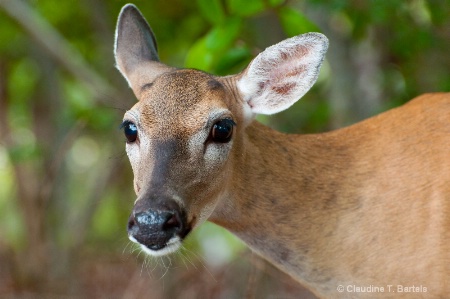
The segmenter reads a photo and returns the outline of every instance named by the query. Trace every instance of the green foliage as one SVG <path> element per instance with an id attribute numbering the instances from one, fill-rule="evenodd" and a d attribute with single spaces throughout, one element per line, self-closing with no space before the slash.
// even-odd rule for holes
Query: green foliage
<path id="1" fill-rule="evenodd" d="M 220 60 L 223 54 L 230 48 L 240 32 L 241 22 L 240 18 L 228 18 L 223 24 L 215 26 L 209 31 L 207 35 L 196 42 L 188 53 L 185 64 L 186 67 L 191 68 L 196 68 L 207 71 L 214 71 L 215 67 Z"/>
<path id="2" fill-rule="evenodd" d="M 223 23 L 226 17 L 220 0 L 197 0 L 198 7 L 200 12 L 202 16 L 206 19 L 213 25 L 219 25 Z"/>
<path id="3" fill-rule="evenodd" d="M 83 57 L 88 68 L 104 79 L 115 95 L 99 95 L 85 87 L 83 72 L 71 69 L 58 60 L 33 37 L 0 6 L 0 128 L 0 244 L 17 250 L 17 256 L 33 259 L 36 248 L 50 248 L 59 259 L 65 256 L 62 252 L 69 248 L 66 258 L 71 261 L 76 260 L 71 237 L 79 233 L 79 244 L 100 248 L 103 243 L 121 252 L 124 247 L 117 245 L 117 239 L 125 239 L 126 220 L 135 199 L 130 168 L 124 152 L 123 136 L 118 128 L 124 112 L 136 101 L 115 68 L 112 52 L 116 17 L 120 9 L 127 1 L 72 1 L 40 0 L 36 1 L 16 1 L 28 5 L 31 11 L 39 16 L 39 23 L 46 22 L 61 35 L 61 39 Z M 311 31 L 325 32 L 330 38 L 329 55 L 317 84 L 304 98 L 287 111 L 274 116 L 257 116 L 260 121 L 287 132 L 321 132 L 347 123 L 339 119 L 335 98 L 345 99 L 346 116 L 358 114 L 356 107 L 363 98 L 357 91 L 368 85 L 372 89 L 364 95 L 378 94 L 378 101 L 370 113 L 351 118 L 350 122 L 400 104 L 423 92 L 450 90 L 450 43 L 450 6 L 447 1 L 415 0 L 411 1 L 393 0 L 350 1 L 336 0 L 287 1 L 283 0 L 186 0 L 136 2 L 157 36 L 161 60 L 171 66 L 196 68 L 219 75 L 237 74 L 264 48 L 287 37 Z M 189 242 L 194 251 L 206 252 L 205 238 L 228 242 L 228 248 L 235 257 L 243 247 L 229 234 L 224 235 L 211 224 L 197 231 Z M 40 221 L 41 232 L 31 237 L 35 224 Z M 348 70 L 334 66 L 336 56 Z M 47 263 L 48 272 L 58 273 L 54 264 Z M 351 84 L 340 87 L 336 82 L 344 78 Z M 87 230 L 78 233 L 78 226 Z"/>
<path id="4" fill-rule="evenodd" d="M 234 15 L 245 17 L 251 16 L 264 11 L 266 7 L 265 6 L 265 1 L 261 0 L 227 0 L 228 8 L 231 14 Z"/>
<path id="5" fill-rule="evenodd" d="M 287 36 L 292 36 L 303 33 L 313 31 L 320 31 L 318 27 L 301 13 L 299 10 L 289 6 L 283 5 L 283 1 L 275 0 L 270 1 L 256 0 L 247 1 L 242 0 L 214 1 L 198 0 L 197 4 L 202 17 L 208 21 L 211 26 L 206 34 L 198 38 L 196 42 L 191 46 L 187 54 L 184 67 L 195 68 L 218 74 L 228 74 L 242 69 L 244 63 L 248 63 L 251 58 L 251 50 L 241 38 L 246 37 L 246 32 L 249 26 L 255 19 L 267 14 L 273 14 L 277 16 L 284 31 Z"/>
<path id="6" fill-rule="evenodd" d="M 97 243 L 99 239 L 106 243 L 111 242 L 118 244 L 117 239 L 121 240 L 125 240 L 127 239 L 125 235 L 126 231 L 124 223 L 126 223 L 127 219 L 122 211 L 123 205 L 120 200 L 114 196 L 106 196 L 102 204 L 97 210 L 94 216 L 95 220 L 92 225 L 92 229 L 90 231 L 90 239 Z M 118 237 L 117 232 L 121 231 L 123 232 L 122 236 Z"/>
<path id="7" fill-rule="evenodd" d="M 10 246 L 17 248 L 22 248 L 26 234 L 17 200 L 13 200 L 17 195 L 12 192 L 14 181 L 12 161 L 8 158 L 8 154 L 5 148 L 0 147 L 0 215 L 1 213 L 0 222 L 0 241 L 7 240 Z"/>
<path id="8" fill-rule="evenodd" d="M 278 14 L 282 25 L 284 30 L 288 36 L 293 36 L 308 32 L 320 32 L 319 28 L 298 10 L 288 7 L 283 7 L 278 10 Z"/>

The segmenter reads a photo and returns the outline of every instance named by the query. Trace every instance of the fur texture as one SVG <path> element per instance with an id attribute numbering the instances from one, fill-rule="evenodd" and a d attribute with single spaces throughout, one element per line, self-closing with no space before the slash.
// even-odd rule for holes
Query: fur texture
<path id="1" fill-rule="evenodd" d="M 450 292 L 450 126 L 450 93 L 424 95 L 403 106 L 349 127 L 324 134 L 308 135 L 288 135 L 277 132 L 253 120 L 253 113 L 274 113 L 290 106 L 310 88 L 317 76 L 328 40 L 319 34 L 307 34 L 287 40 L 265 50 L 240 75 L 217 77 L 195 70 L 175 70 L 156 61 L 151 30 L 139 12 L 122 13 L 119 19 L 116 53 L 117 65 L 140 101 L 125 114 L 125 120 L 133 122 L 139 130 L 136 142 L 127 144 L 127 152 L 133 168 L 135 189 L 137 196 L 129 227 L 134 225 L 134 214 L 149 211 L 177 211 L 176 220 L 183 224 L 183 233 L 163 236 L 169 241 L 158 250 L 152 250 L 142 243 L 145 251 L 154 256 L 174 251 L 189 231 L 207 219 L 226 228 L 242 239 L 253 250 L 309 288 L 321 298 L 446 298 Z M 210 133 L 215 123 L 224 118 L 232 119 L 236 123 L 230 143 L 211 142 Z M 366 286 L 385 287 L 385 292 L 358 293 L 347 292 L 346 286 L 362 287 Z M 398 287 L 421 287 L 421 293 L 398 292 Z M 151 226 L 148 230 L 149 238 L 162 233 Z M 144 47 L 143 56 L 135 51 Z M 338 292 L 338 286 L 344 286 L 344 292 Z M 127 10 L 138 10 L 133 6 L 127 6 Z M 143 34 L 142 28 L 150 31 Z"/>

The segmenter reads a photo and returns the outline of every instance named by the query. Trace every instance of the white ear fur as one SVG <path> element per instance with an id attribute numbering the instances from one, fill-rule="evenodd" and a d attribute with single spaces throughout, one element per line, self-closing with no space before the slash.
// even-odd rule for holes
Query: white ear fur
<path id="1" fill-rule="evenodd" d="M 249 65 L 237 83 L 238 89 L 249 107 L 244 107 L 245 111 L 250 108 L 253 113 L 262 114 L 273 114 L 286 109 L 296 102 L 300 98 L 310 89 L 317 79 L 321 65 L 328 47 L 328 40 L 323 34 L 317 33 L 307 33 L 290 38 L 268 48 L 258 55 Z"/>

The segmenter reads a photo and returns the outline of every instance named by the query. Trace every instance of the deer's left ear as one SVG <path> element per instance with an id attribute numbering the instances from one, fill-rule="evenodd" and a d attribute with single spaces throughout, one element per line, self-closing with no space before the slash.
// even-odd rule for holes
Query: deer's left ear
<path id="1" fill-rule="evenodd" d="M 321 65 L 328 47 L 328 40 L 323 34 L 317 33 L 307 33 L 283 41 L 266 49 L 255 58 L 241 75 L 237 82 L 237 88 L 253 113 L 260 114 L 273 114 L 286 109 L 292 105 L 310 89 L 317 79 Z"/>

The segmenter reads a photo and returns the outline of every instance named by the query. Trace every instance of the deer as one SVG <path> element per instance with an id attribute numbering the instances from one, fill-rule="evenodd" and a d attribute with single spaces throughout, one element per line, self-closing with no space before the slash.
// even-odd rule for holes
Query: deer
<path id="1" fill-rule="evenodd" d="M 284 134 L 255 121 L 256 114 L 273 114 L 288 108 L 304 95 L 316 81 L 329 44 L 328 39 L 321 33 L 307 33 L 289 38 L 265 49 L 238 75 L 218 76 L 194 69 L 174 68 L 160 62 L 154 33 L 141 12 L 132 4 L 127 4 L 120 12 L 116 28 L 114 52 L 117 67 L 139 101 L 124 114 L 122 126 L 126 140 L 126 152 L 131 164 L 134 190 L 137 197 L 127 224 L 128 237 L 151 256 L 162 256 L 177 252 L 190 232 L 208 220 L 230 231 L 244 242 L 250 249 L 309 289 L 320 298 L 443 298 L 450 294 L 450 93 L 430 93 L 418 97 L 401 106 L 347 127 L 318 134 Z"/>

